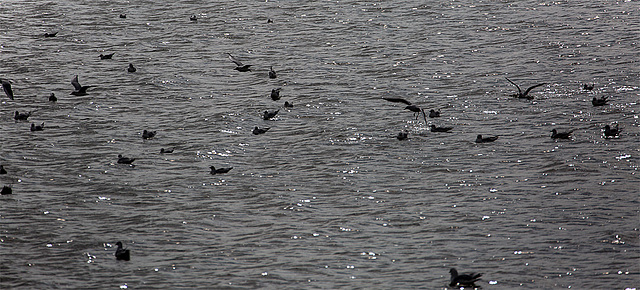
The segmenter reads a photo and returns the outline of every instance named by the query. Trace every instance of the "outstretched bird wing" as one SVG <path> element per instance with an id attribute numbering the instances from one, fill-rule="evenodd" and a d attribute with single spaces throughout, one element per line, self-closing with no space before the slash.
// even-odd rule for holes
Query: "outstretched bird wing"
<path id="1" fill-rule="evenodd" d="M 229 53 L 227 53 L 230 60 L 238 66 L 240 67 L 245 65 L 244 64 L 238 60 L 233 56 Z"/>
<path id="2" fill-rule="evenodd" d="M 79 83 L 78 79 L 78 75 L 75 75 L 71 82 L 71 83 L 74 87 L 76 91 L 80 91 L 82 87 Z"/>
<path id="3" fill-rule="evenodd" d="M 509 79 L 505 77 L 506 81 L 507 80 L 517 88 L 519 93 L 517 94 L 520 96 L 525 96 L 522 93 L 522 92 L 519 86 Z M 526 93 L 525 94 L 526 96 Z"/>
<path id="4" fill-rule="evenodd" d="M 10 82 L 5 80 L 1 80 L 2 86 L 5 93 L 9 98 L 13 100 L 14 98 L 14 97 Z"/>
<path id="5" fill-rule="evenodd" d="M 530 87 L 524 92 L 524 96 L 527 96 L 530 91 L 535 88 L 546 84 L 547 83 L 541 83 Z"/>
<path id="6" fill-rule="evenodd" d="M 410 104 L 412 103 L 406 100 L 401 98 L 387 97 L 383 97 L 383 99 L 390 102 L 399 103 L 403 103 L 408 105 L 412 105 Z"/>

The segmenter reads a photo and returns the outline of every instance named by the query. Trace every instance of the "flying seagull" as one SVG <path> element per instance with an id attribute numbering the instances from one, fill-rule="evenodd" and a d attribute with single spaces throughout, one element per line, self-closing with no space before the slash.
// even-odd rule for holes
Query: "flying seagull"
<path id="1" fill-rule="evenodd" d="M 89 85 L 91 86 L 81 86 L 79 83 L 78 79 L 78 75 L 75 75 L 71 82 L 75 89 L 76 90 L 72 92 L 71 95 L 82 96 L 87 95 L 87 89 L 95 86 Z"/>
<path id="2" fill-rule="evenodd" d="M 227 53 L 229 58 L 232 62 L 236 64 L 237 67 L 233 69 L 240 71 L 238 72 L 244 72 L 251 71 L 250 67 L 252 66 L 250 65 L 246 65 L 241 62 L 229 53 Z"/>
<path id="3" fill-rule="evenodd" d="M 426 124 L 427 123 L 426 116 L 426 115 L 423 109 L 402 98 L 392 97 L 383 97 L 383 99 L 390 102 L 399 103 L 403 103 L 407 105 L 404 109 L 414 112 L 414 116 L 416 117 L 416 121 L 418 119 L 420 114 L 422 113 L 425 123 Z"/>

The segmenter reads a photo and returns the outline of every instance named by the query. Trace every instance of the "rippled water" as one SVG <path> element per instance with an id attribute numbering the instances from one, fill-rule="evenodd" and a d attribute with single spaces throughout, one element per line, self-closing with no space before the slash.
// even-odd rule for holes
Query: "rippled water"
<path id="1" fill-rule="evenodd" d="M 12 80 L 16 99 L 0 98 L 0 161 L 9 173 L 0 177 L 0 183 L 12 186 L 14 194 L 0 197 L 0 288 L 248 288 L 289 289 L 311 288 L 446 289 L 450 268 L 483 273 L 482 289 L 626 289 L 640 286 L 639 120 L 640 80 L 640 7 L 637 1 L 440 1 L 421 4 L 416 1 L 270 1 L 260 2 L 144 1 L 7 1 L 0 4 L 0 77 Z M 429 124 L 455 127 L 452 134 L 429 132 L 422 118 L 415 120 L 402 104 L 387 103 L 381 97 L 403 97 L 426 109 L 441 109 L 443 117 L 428 120 Z M 524 87 L 543 82 L 548 84 L 532 90 L 533 102 L 508 97 L 516 89 L 503 78 L 508 77 Z M 82 85 L 95 85 L 86 96 L 72 96 L 71 78 L 77 74 Z M 120 240 L 131 250 L 131 262 L 115 261 L 115 243 Z M 604 139 L 600 128 L 617 122 L 623 130 L 620 138 Z M 573 140 L 555 141 L 548 137 L 552 129 L 575 130 Z M 236 72 L 226 53 L 254 66 L 251 73 Z M 501 136 L 494 144 L 474 144 L 476 134 Z M 593 107 L 590 102 L 592 97 L 611 96 L 610 106 Z M 27 123 L 12 120 L 15 110 L 34 112 Z M 118 154 L 136 158 L 135 167 L 116 164 Z M 234 168 L 225 175 L 209 175 L 211 165 Z M 261 112 L 280 108 L 275 120 L 263 121 Z M 44 132 L 29 132 L 30 122 L 47 123 Z M 155 139 L 142 140 L 142 129 L 159 131 Z M 281 86 L 282 101 L 271 101 L 269 92 Z M 250 134 L 254 126 L 272 128 L 264 136 Z M 409 140 L 399 141 L 393 137 L 402 130 L 409 130 Z M 267 78 L 269 65 L 279 72 L 277 80 Z M 116 52 L 112 60 L 99 60 L 98 54 Z M 54 105 L 46 100 L 52 91 L 60 98 Z M 176 148 L 173 154 L 159 155 L 160 148 Z M 584 83 L 595 83 L 594 91 L 581 90 Z M 129 62 L 137 66 L 137 73 L 126 73 Z M 43 33 L 60 31 L 55 38 L 43 38 Z M 281 108 L 284 101 L 294 102 L 294 109 Z"/>

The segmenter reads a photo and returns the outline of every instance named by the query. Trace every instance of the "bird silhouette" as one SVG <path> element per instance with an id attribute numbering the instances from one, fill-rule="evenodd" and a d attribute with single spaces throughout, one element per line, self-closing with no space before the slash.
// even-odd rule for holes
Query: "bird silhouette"
<path id="1" fill-rule="evenodd" d="M 57 98 L 54 93 L 51 93 L 48 99 L 51 102 L 57 102 L 58 99 Z"/>
<path id="2" fill-rule="evenodd" d="M 592 102 L 592 104 L 594 107 L 599 106 L 604 106 L 608 104 L 608 97 L 606 96 L 604 96 L 600 98 L 593 97 Z"/>
<path id="3" fill-rule="evenodd" d="M 157 131 L 151 131 L 143 130 L 142 134 L 142 138 L 145 139 L 150 139 L 155 137 L 157 133 Z"/>
<path id="4" fill-rule="evenodd" d="M 433 132 L 448 132 L 452 130 L 454 128 L 452 127 L 438 127 L 435 125 L 430 125 L 430 131 Z"/>
<path id="5" fill-rule="evenodd" d="M 432 109 L 431 108 L 429 115 L 430 118 L 434 118 L 439 117 L 441 116 L 441 112 L 440 111 L 436 111 Z"/>
<path id="6" fill-rule="evenodd" d="M 286 100 L 283 106 L 286 108 L 293 108 L 294 104 L 293 106 L 293 103 L 290 103 L 287 101 Z"/>
<path id="7" fill-rule="evenodd" d="M 22 120 L 26 121 L 31 115 L 31 112 L 24 113 L 20 113 L 17 111 L 15 111 L 14 118 L 16 120 Z"/>
<path id="8" fill-rule="evenodd" d="M 115 53 L 110 53 L 112 54 L 105 54 L 107 55 L 101 54 L 100 53 L 99 58 L 102 60 L 108 59 L 112 59 L 112 58 Z"/>
<path id="9" fill-rule="evenodd" d="M 162 154 L 169 153 L 173 153 L 174 151 L 174 149 L 167 149 L 161 148 L 160 153 Z"/>
<path id="10" fill-rule="evenodd" d="M 7 172 L 2 164 L 1 166 L 0 164 L 0 174 L 7 174 Z"/>
<path id="11" fill-rule="evenodd" d="M 130 63 L 128 68 L 127 69 L 128 72 L 132 73 L 137 71 L 137 70 L 132 63 Z"/>
<path id="12" fill-rule="evenodd" d="M 119 154 L 118 157 L 117 163 L 120 164 L 132 164 L 135 160 L 135 158 L 131 158 L 123 157 L 123 156 Z"/>
<path id="13" fill-rule="evenodd" d="M 87 95 L 87 89 L 95 86 L 90 85 L 90 86 L 81 86 L 78 80 L 78 75 L 75 75 L 71 82 L 71 83 L 74 87 L 75 90 L 71 93 L 71 95 L 82 96 Z"/>
<path id="14" fill-rule="evenodd" d="M 277 74 L 275 70 L 274 72 L 272 65 L 270 68 L 269 74 L 269 78 L 272 79 L 273 79 L 277 78 Z"/>
<path id="15" fill-rule="evenodd" d="M 56 36 L 58 32 L 55 32 L 51 33 L 44 33 L 44 37 L 54 37 Z"/>
<path id="16" fill-rule="evenodd" d="M 217 168 L 217 170 L 214 166 L 210 166 L 211 171 L 209 172 L 213 175 L 218 174 L 228 173 L 234 167 L 224 168 Z"/>
<path id="17" fill-rule="evenodd" d="M 8 186 L 5 185 L 0 192 L 0 195 L 8 195 L 12 194 L 12 188 Z"/>
<path id="18" fill-rule="evenodd" d="M 478 143 L 487 143 L 496 141 L 499 137 L 499 136 L 483 137 L 483 136 L 479 134 L 477 137 L 475 142 Z"/>
<path id="19" fill-rule="evenodd" d="M 115 254 L 117 260 L 121 260 L 128 261 L 130 260 L 130 250 L 128 249 L 124 249 L 122 244 L 119 240 L 116 244 L 117 248 Z"/>
<path id="20" fill-rule="evenodd" d="M 401 133 L 400 131 L 396 137 L 399 140 L 404 140 L 408 139 L 408 131 L 402 131 Z"/>
<path id="21" fill-rule="evenodd" d="M 253 129 L 252 133 L 255 135 L 263 134 L 267 132 L 270 128 L 268 127 L 262 128 L 258 128 L 257 126 Z"/>
<path id="22" fill-rule="evenodd" d="M 590 91 L 594 89 L 594 84 L 584 84 L 583 87 L 584 90 Z"/>
<path id="23" fill-rule="evenodd" d="M 43 131 L 44 129 L 44 125 L 45 123 L 44 122 L 39 125 L 34 125 L 36 124 L 32 123 L 31 126 L 30 130 L 33 131 Z"/>
<path id="24" fill-rule="evenodd" d="M 512 84 L 518 89 L 518 93 L 517 94 L 513 94 L 510 96 L 518 98 L 522 98 L 530 100 L 534 99 L 534 97 L 528 95 L 531 90 L 535 88 L 546 84 L 547 83 L 542 83 L 535 85 L 531 86 L 524 91 L 524 93 L 522 92 L 520 87 L 512 81 L 509 79 L 505 77 L 505 79 L 509 81 Z"/>
<path id="25" fill-rule="evenodd" d="M 618 128 L 618 124 L 616 124 L 615 130 L 613 127 L 612 129 L 610 125 L 605 125 L 604 129 L 604 133 L 605 137 L 611 137 L 609 138 L 617 137 L 621 131 L 622 130 Z"/>
<path id="26" fill-rule="evenodd" d="M 14 100 L 14 94 L 11 86 L 11 82 L 9 80 L 1 79 L 0 77 L 0 81 L 2 85 L 3 90 L 7 96 L 8 97 L 12 100 Z"/>
<path id="27" fill-rule="evenodd" d="M 572 137 L 570 136 L 573 131 L 561 132 L 559 132 L 555 129 L 551 130 L 552 133 L 551 138 L 554 139 L 569 139 Z"/>
<path id="28" fill-rule="evenodd" d="M 244 72 L 251 71 L 250 67 L 253 65 L 246 65 L 241 62 L 229 53 L 227 53 L 229 58 L 232 62 L 236 64 L 236 68 L 233 68 L 236 70 L 240 72 Z"/>
<path id="29" fill-rule="evenodd" d="M 273 118 L 278 114 L 279 110 L 271 111 L 267 111 L 269 110 L 265 111 L 264 110 L 263 119 L 265 120 L 269 120 Z"/>
<path id="30" fill-rule="evenodd" d="M 424 110 L 417 106 L 412 104 L 411 102 L 405 99 L 396 97 L 383 97 L 383 99 L 390 102 L 399 103 L 403 103 L 407 105 L 404 109 L 412 111 L 416 120 L 419 118 L 420 114 L 422 114 L 426 125 L 427 122 L 426 117 Z"/>
<path id="31" fill-rule="evenodd" d="M 472 287 L 476 287 L 475 282 L 476 282 L 482 279 L 479 278 L 484 274 L 480 273 L 462 274 L 460 275 L 455 268 L 451 268 L 449 272 L 450 272 L 451 276 L 451 280 L 449 285 L 450 287 L 463 286 Z"/>
<path id="32" fill-rule="evenodd" d="M 271 99 L 275 101 L 280 100 L 280 92 L 281 88 L 275 88 L 274 90 L 273 88 L 270 95 Z"/>

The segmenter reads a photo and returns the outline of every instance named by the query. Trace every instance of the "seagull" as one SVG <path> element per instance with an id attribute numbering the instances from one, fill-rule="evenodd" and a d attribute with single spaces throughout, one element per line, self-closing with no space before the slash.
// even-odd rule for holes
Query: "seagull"
<path id="1" fill-rule="evenodd" d="M 257 126 L 253 129 L 252 133 L 255 135 L 263 134 L 267 132 L 270 128 L 269 127 L 263 128 L 258 128 Z"/>
<path id="2" fill-rule="evenodd" d="M 551 131 L 552 133 L 551 138 L 556 139 L 570 139 L 570 136 L 573 131 L 563 132 L 557 132 L 556 128 Z"/>
<path id="3" fill-rule="evenodd" d="M 116 244 L 117 248 L 115 254 L 117 260 L 121 260 L 128 261 L 130 260 L 130 250 L 128 249 L 124 249 L 122 244 L 119 240 Z"/>
<path id="4" fill-rule="evenodd" d="M 268 23 L 273 23 L 273 20 L 272 19 L 268 19 L 267 22 Z"/>
<path id="5" fill-rule="evenodd" d="M 0 81 L 2 85 L 2 87 L 6 95 L 12 100 L 14 99 L 14 95 L 11 87 L 11 83 L 9 80 L 1 79 L 0 77 Z"/>
<path id="6" fill-rule="evenodd" d="M 0 165 L 0 174 L 7 174 L 7 172 L 3 166 L 4 165 Z"/>
<path id="7" fill-rule="evenodd" d="M 216 169 L 214 166 L 210 166 L 211 172 L 210 172 L 212 175 L 226 173 L 230 171 L 234 167 L 224 168 L 220 168 Z"/>
<path id="8" fill-rule="evenodd" d="M 50 97 L 49 95 L 49 101 L 52 102 L 57 102 L 58 99 L 57 98 L 54 93 L 51 93 Z"/>
<path id="9" fill-rule="evenodd" d="M 449 285 L 450 287 L 461 286 L 476 287 L 474 283 L 481 279 L 479 278 L 484 274 L 480 273 L 476 274 L 477 273 L 465 274 L 459 275 L 456 269 L 455 268 L 451 268 L 449 272 L 450 272 L 451 276 L 451 281 Z"/>
<path id="10" fill-rule="evenodd" d="M 132 65 L 134 64 L 130 63 L 128 68 L 127 71 L 131 73 L 135 72 L 138 70 Z"/>
<path id="11" fill-rule="evenodd" d="M 482 135 L 478 134 L 476 139 L 475 142 L 478 143 L 486 143 L 493 142 L 497 140 L 499 136 L 485 137 L 483 139 Z"/>
<path id="12" fill-rule="evenodd" d="M 126 18 L 126 14 L 121 14 L 120 13 L 119 18 L 124 18 L 122 19 Z"/>
<path id="13" fill-rule="evenodd" d="M 270 66 L 269 77 L 270 79 L 274 79 L 277 78 L 276 70 L 275 72 L 272 67 L 273 66 Z"/>
<path id="14" fill-rule="evenodd" d="M 272 100 L 276 101 L 280 99 L 280 92 L 281 88 L 275 88 L 277 89 L 272 89 L 271 94 L 270 96 Z"/>
<path id="15" fill-rule="evenodd" d="M 448 132 L 452 130 L 454 128 L 452 127 L 438 127 L 435 125 L 430 125 L 430 131 L 433 132 Z"/>
<path id="16" fill-rule="evenodd" d="M 5 185 L 0 192 L 0 195 L 8 195 L 12 194 L 12 190 L 11 187 Z"/>
<path id="17" fill-rule="evenodd" d="M 198 20 L 196 15 L 192 15 L 190 18 L 190 21 L 197 21 Z"/>
<path id="18" fill-rule="evenodd" d="M 135 161 L 135 158 L 131 158 L 123 157 L 123 156 L 119 154 L 117 163 L 120 164 L 133 164 L 131 163 Z"/>
<path id="19" fill-rule="evenodd" d="M 621 131 L 618 127 L 618 125 L 617 123 L 615 129 L 612 129 L 609 124 L 604 127 L 604 133 L 605 137 L 617 137 Z"/>
<path id="20" fill-rule="evenodd" d="M 24 113 L 20 113 L 17 111 L 15 111 L 14 119 L 17 120 L 25 120 L 25 121 L 31 116 L 31 112 Z"/>
<path id="21" fill-rule="evenodd" d="M 403 103 L 407 105 L 404 109 L 414 112 L 414 116 L 418 119 L 421 112 L 423 115 L 423 117 L 426 125 L 427 121 L 426 120 L 426 115 L 424 112 L 424 110 L 413 104 L 405 99 L 401 98 L 393 97 L 383 97 L 383 99 L 390 102 L 399 103 Z"/>
<path id="22" fill-rule="evenodd" d="M 404 140 L 408 139 L 408 131 L 402 131 L 404 132 L 399 132 L 397 136 L 395 137 L 399 140 Z"/>
<path id="23" fill-rule="evenodd" d="M 399 103 L 403 103 L 407 105 L 412 105 L 412 103 L 402 98 L 384 97 L 382 98 L 390 102 Z"/>
<path id="24" fill-rule="evenodd" d="M 44 33 L 44 37 L 54 37 L 56 36 L 58 32 L 55 32 L 51 33 Z"/>
<path id="25" fill-rule="evenodd" d="M 606 96 L 604 96 L 600 98 L 593 97 L 592 101 L 592 105 L 595 107 L 596 106 L 603 106 L 607 105 L 608 99 L 608 97 Z"/>
<path id="26" fill-rule="evenodd" d="M 71 95 L 82 96 L 87 95 L 87 89 L 95 86 L 89 85 L 91 86 L 81 86 L 79 83 L 78 79 L 78 75 L 75 75 L 71 82 L 75 89 L 76 90 L 72 92 Z"/>
<path id="27" fill-rule="evenodd" d="M 594 89 L 594 84 L 584 84 L 583 87 L 584 90 L 590 91 Z"/>
<path id="28" fill-rule="evenodd" d="M 112 54 L 105 54 L 107 55 L 100 54 L 99 56 L 101 60 L 109 59 L 113 59 L 112 58 L 115 53 L 110 53 Z"/>
<path id="29" fill-rule="evenodd" d="M 265 111 L 264 112 L 263 119 L 265 120 L 269 120 L 273 118 L 278 114 L 279 110 L 271 111 L 267 111 L 269 110 Z"/>
<path id="30" fill-rule="evenodd" d="M 288 102 L 289 101 L 285 101 L 284 106 L 286 108 L 293 108 L 293 104 Z"/>
<path id="31" fill-rule="evenodd" d="M 161 148 L 160 152 L 161 154 L 168 153 L 173 153 L 174 151 L 174 149 L 167 149 Z"/>
<path id="32" fill-rule="evenodd" d="M 251 71 L 250 67 L 252 66 L 250 65 L 245 65 L 234 57 L 229 53 L 227 53 L 230 60 L 236 64 L 237 66 L 237 67 L 233 69 L 240 71 L 238 72 L 244 72 Z"/>
<path id="33" fill-rule="evenodd" d="M 542 83 L 529 87 L 523 94 L 519 86 L 509 79 L 505 77 L 505 79 L 509 81 L 512 84 L 518 89 L 518 93 L 517 94 L 513 94 L 511 95 L 512 97 L 523 98 L 530 100 L 534 99 L 534 97 L 533 96 L 529 96 L 528 94 L 531 90 L 535 88 L 546 84 L 547 83 Z"/>
<path id="34" fill-rule="evenodd" d="M 436 111 L 432 109 L 430 111 L 429 117 L 432 118 L 440 117 L 441 115 L 440 111 Z"/>
<path id="35" fill-rule="evenodd" d="M 43 131 L 44 127 L 44 123 L 45 125 L 44 121 L 43 123 L 40 124 L 42 125 L 36 125 L 33 123 L 32 122 L 30 130 L 33 131 Z"/>
<path id="36" fill-rule="evenodd" d="M 150 139 L 156 136 L 157 132 L 158 131 L 151 131 L 143 130 L 142 137 L 144 139 Z"/>

